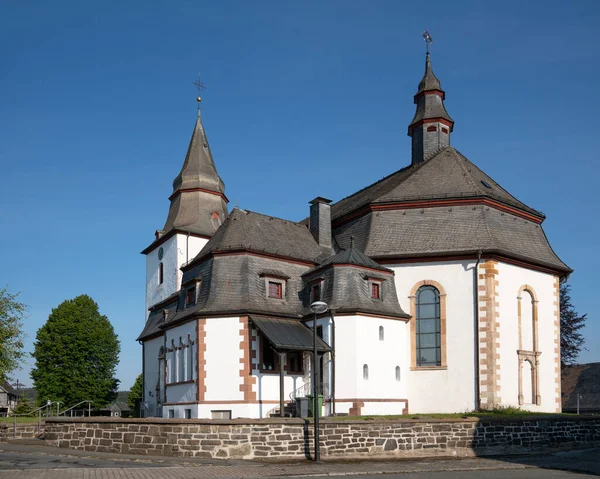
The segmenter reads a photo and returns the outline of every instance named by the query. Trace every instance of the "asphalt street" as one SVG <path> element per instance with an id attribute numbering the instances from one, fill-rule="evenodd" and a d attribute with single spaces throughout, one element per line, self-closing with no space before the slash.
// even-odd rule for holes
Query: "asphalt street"
<path id="1" fill-rule="evenodd" d="M 73 478 L 106 479 L 160 479 L 164 478 L 183 479 L 214 479 L 228 478 L 235 479 L 293 477 L 330 478 L 334 476 L 350 476 L 354 479 L 372 479 L 374 475 L 385 474 L 387 478 L 409 479 L 416 478 L 448 479 L 461 478 L 507 478 L 512 479 L 529 478 L 558 479 L 596 476 L 600 475 L 600 448 L 541 455 L 497 457 L 420 459 L 416 460 L 397 459 L 393 460 L 351 461 L 339 459 L 316 464 L 306 461 L 271 462 L 137 456 L 86 452 L 22 444 L 0 444 L 0 479 L 69 479 Z"/>

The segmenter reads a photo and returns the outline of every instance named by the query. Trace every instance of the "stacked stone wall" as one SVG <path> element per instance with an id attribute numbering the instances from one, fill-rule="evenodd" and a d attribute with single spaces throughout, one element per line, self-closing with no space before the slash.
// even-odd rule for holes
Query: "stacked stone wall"
<path id="1" fill-rule="evenodd" d="M 37 438 L 44 430 L 44 425 L 42 424 L 40 429 L 37 423 L 33 424 L 17 424 L 16 431 L 13 424 L 4 424 L 0 425 L 0 442 L 5 442 L 10 439 L 30 439 Z"/>
<path id="2" fill-rule="evenodd" d="M 545 418 L 489 420 L 467 419 L 443 420 L 361 421 L 357 422 L 322 419 L 321 424 L 320 446 L 322 456 L 346 456 L 407 457 L 436 455 L 457 456 L 522 453 L 565 448 L 600 446 L 600 418 L 549 417 Z M 195 420 L 87 418 L 74 420 L 60 419 L 47 420 L 45 437 L 48 445 L 91 451 L 149 455 L 222 458 L 308 458 L 313 449 L 313 424 L 299 419 L 247 420 L 217 421 Z"/>

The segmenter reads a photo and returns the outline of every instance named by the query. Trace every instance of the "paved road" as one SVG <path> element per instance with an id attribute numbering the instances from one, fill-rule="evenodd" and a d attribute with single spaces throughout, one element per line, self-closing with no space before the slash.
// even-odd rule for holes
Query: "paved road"
<path id="1" fill-rule="evenodd" d="M 0 479 L 73 479 L 77 478 L 98 479 L 220 479 L 225 478 L 240 479 L 306 476 L 329 478 L 335 475 L 352 475 L 353 479 L 367 478 L 372 479 L 374 474 L 386 474 L 385 478 L 411 479 L 415 478 L 450 479 L 460 478 L 475 479 L 482 478 L 497 479 L 501 478 L 518 479 L 524 478 L 565 479 L 600 475 L 600 449 L 546 455 L 499 458 L 477 458 L 457 459 L 323 462 L 317 465 L 306 461 L 279 463 L 269 463 L 253 461 L 241 461 L 130 456 L 87 452 L 17 444 L 0 444 Z"/>

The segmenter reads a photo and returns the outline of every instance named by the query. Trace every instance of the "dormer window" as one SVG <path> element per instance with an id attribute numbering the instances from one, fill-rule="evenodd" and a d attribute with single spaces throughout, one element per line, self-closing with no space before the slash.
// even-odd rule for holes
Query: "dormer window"
<path id="1" fill-rule="evenodd" d="M 274 280 L 268 280 L 268 297 L 271 298 L 278 299 L 282 299 L 283 297 L 283 283 L 282 281 Z"/>
<path id="2" fill-rule="evenodd" d="M 370 281 L 371 300 L 372 299 L 380 300 L 381 298 L 381 283 L 377 281 Z"/>
<path id="3" fill-rule="evenodd" d="M 196 286 L 194 285 L 195 286 L 188 287 L 186 291 L 186 306 L 192 305 L 195 304 L 196 300 Z"/>
<path id="4" fill-rule="evenodd" d="M 321 299 L 321 283 L 320 281 L 311 285 L 311 303 L 316 301 L 320 301 Z"/>

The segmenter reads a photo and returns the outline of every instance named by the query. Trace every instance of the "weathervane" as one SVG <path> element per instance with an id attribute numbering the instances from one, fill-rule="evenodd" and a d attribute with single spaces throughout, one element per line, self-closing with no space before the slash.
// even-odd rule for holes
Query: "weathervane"
<path id="1" fill-rule="evenodd" d="M 426 46 L 427 50 L 426 51 L 428 55 L 429 53 L 429 46 L 432 41 L 433 41 L 428 31 L 428 29 L 426 29 L 422 34 L 423 37 L 426 43 Z"/>
<path id="2" fill-rule="evenodd" d="M 198 116 L 200 116 L 200 104 L 202 100 L 200 94 L 201 94 L 201 90 L 205 90 L 206 89 L 205 85 L 201 82 L 200 78 L 200 74 L 198 74 L 198 79 L 195 81 L 191 83 L 196 86 L 198 94 L 197 98 L 198 106 Z"/>

